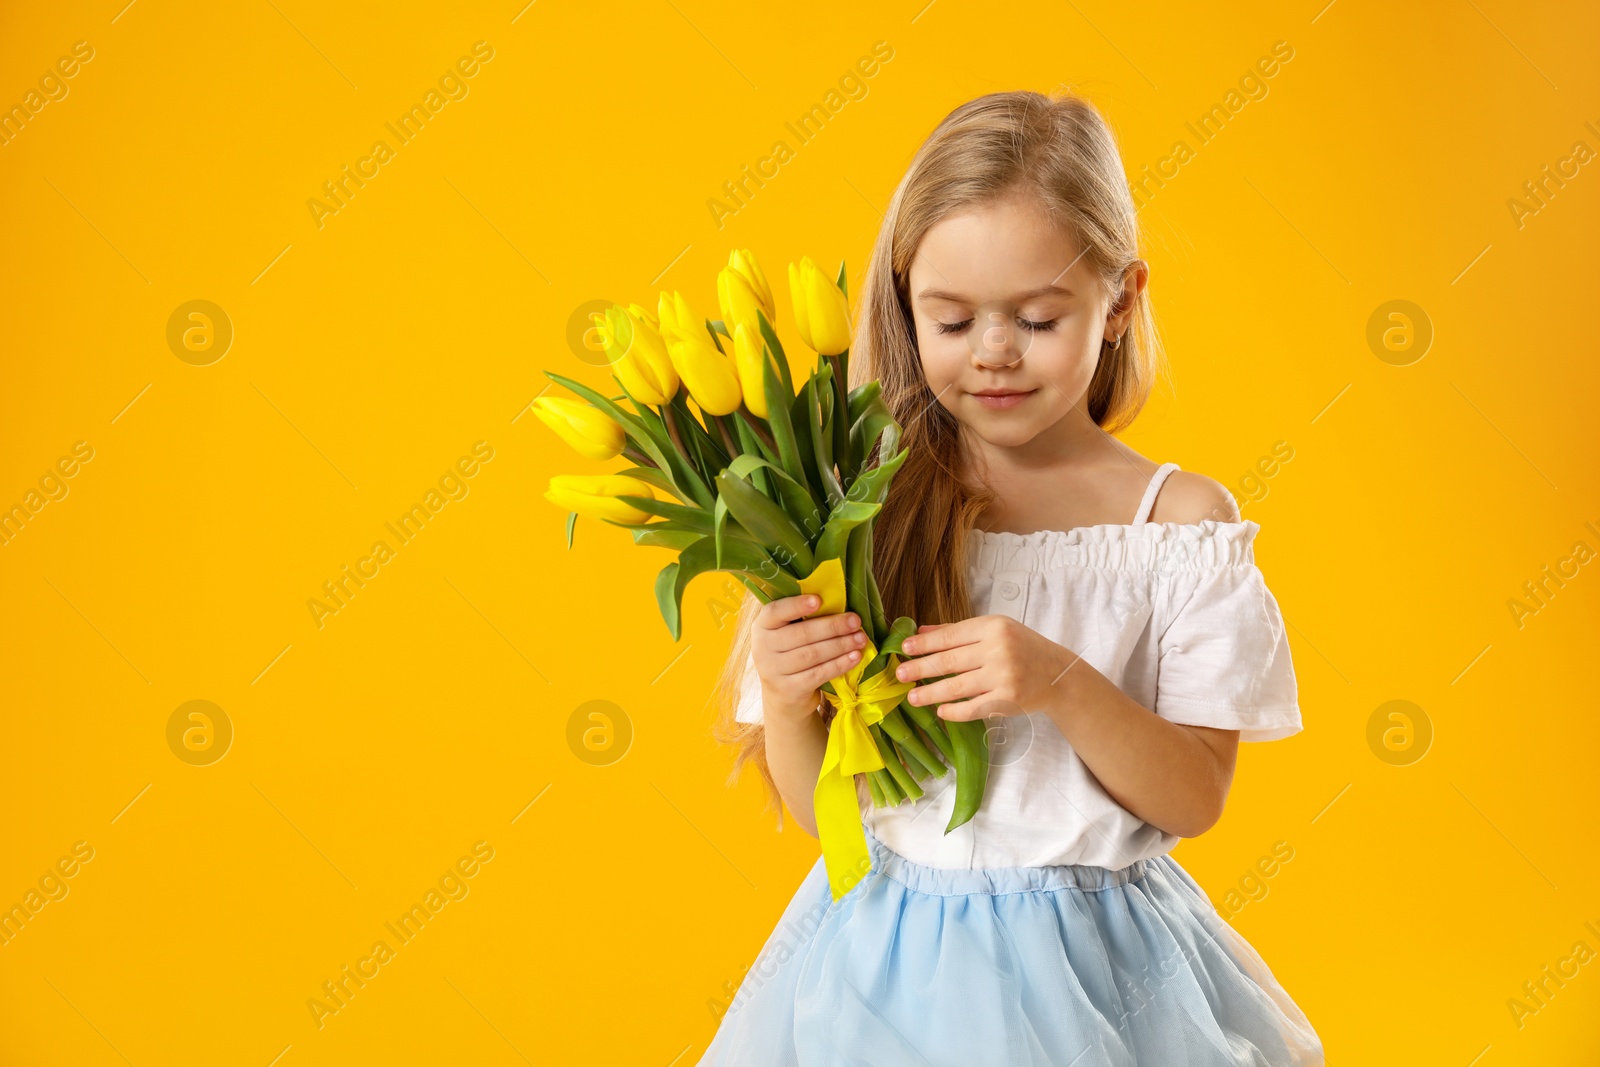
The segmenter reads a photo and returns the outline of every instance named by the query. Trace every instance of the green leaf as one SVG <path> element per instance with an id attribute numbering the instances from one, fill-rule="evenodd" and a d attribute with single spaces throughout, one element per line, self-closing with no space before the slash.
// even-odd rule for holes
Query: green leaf
<path id="1" fill-rule="evenodd" d="M 680 522 L 687 527 L 706 533 L 711 533 L 711 516 L 703 509 L 670 503 L 651 498 L 629 495 L 618 495 L 616 499 L 647 513 Z"/>
<path id="2" fill-rule="evenodd" d="M 680 433 L 688 435 L 699 452 L 705 477 L 714 479 L 715 473 L 726 466 L 730 458 L 720 442 L 713 438 L 689 410 L 686 391 L 680 391 L 672 400 L 673 409 L 678 415 L 677 423 Z"/>
<path id="3" fill-rule="evenodd" d="M 798 451 L 802 473 L 796 478 L 812 488 L 819 497 L 826 500 L 826 494 L 816 464 L 811 412 L 815 406 L 815 377 L 804 382 L 789 408 L 789 414 Z"/>
<path id="4" fill-rule="evenodd" d="M 786 395 L 792 397 L 795 392 L 787 357 L 773 325 L 767 318 L 764 309 L 757 307 L 758 323 L 761 335 L 766 344 L 776 356 L 782 384 Z"/>
<path id="5" fill-rule="evenodd" d="M 721 500 L 737 521 L 778 559 L 788 561 L 794 573 L 809 574 L 814 567 L 813 555 L 805 534 L 779 505 L 762 494 L 748 481 L 729 469 L 721 472 L 715 479 Z"/>
<path id="6" fill-rule="evenodd" d="M 848 351 L 827 359 L 832 368 L 833 384 L 829 392 L 829 404 L 826 423 L 830 429 L 832 456 L 843 484 L 849 484 L 865 460 L 852 449 L 846 385 Z"/>
<path id="7" fill-rule="evenodd" d="M 566 541 L 568 549 L 571 550 L 573 543 L 573 535 L 575 523 L 578 516 L 576 512 L 572 512 L 568 514 L 566 525 Z"/>
<path id="8" fill-rule="evenodd" d="M 906 616 L 896 618 L 881 646 L 882 651 L 898 654 L 904 658 L 903 641 L 917 631 L 917 625 L 914 620 Z"/>
<path id="9" fill-rule="evenodd" d="M 832 434 L 833 430 L 832 415 L 833 399 L 831 379 L 832 367 L 825 363 L 808 384 L 807 415 L 818 479 L 829 505 L 836 506 L 845 499 L 845 494 L 834 471 Z"/>
<path id="10" fill-rule="evenodd" d="M 845 559 L 847 582 L 847 607 L 861 619 L 864 627 L 873 625 L 869 597 L 869 587 L 873 581 L 868 566 L 868 557 L 862 545 L 870 527 L 863 521 L 851 524 L 852 528 L 846 538 L 847 549 Z M 878 642 L 881 632 L 875 630 L 870 633 L 879 652 L 874 661 L 887 662 L 887 658 Z M 878 505 L 866 505 L 875 513 Z M 847 509 L 857 505 L 845 505 Z"/>
<path id="11" fill-rule="evenodd" d="M 792 412 L 795 400 L 788 387 L 776 372 L 780 358 L 768 347 L 764 352 L 764 365 L 763 382 L 768 412 L 767 423 L 778 449 L 781 466 L 795 482 L 809 485 L 803 461 L 804 453 L 800 447 Z"/>
<path id="12" fill-rule="evenodd" d="M 590 388 L 566 377 L 547 370 L 547 377 L 593 403 L 622 424 L 629 438 L 664 470 L 672 471 L 681 478 L 679 496 L 691 495 L 705 507 L 711 507 L 712 497 L 709 487 L 673 448 L 662 449 L 653 438 L 642 419 L 623 410 L 619 405 Z"/>
<path id="13" fill-rule="evenodd" d="M 677 591 L 677 576 L 680 566 L 679 561 L 673 561 L 665 566 L 658 574 L 655 583 L 655 593 L 659 609 L 672 637 L 676 640 L 680 637 L 680 623 L 681 593 Z"/>
<path id="14" fill-rule="evenodd" d="M 898 425 L 879 394 L 861 397 L 859 411 L 855 400 L 850 401 L 851 411 L 850 446 L 852 453 L 865 463 L 871 455 L 872 449 L 881 434 L 889 427 Z M 880 458 L 888 453 L 880 451 Z"/>
<path id="15" fill-rule="evenodd" d="M 849 420 L 852 425 L 857 421 L 874 398 L 881 398 L 881 381 L 874 380 L 863 384 L 850 391 L 847 401 Z"/>
<path id="16" fill-rule="evenodd" d="M 766 420 L 758 420 L 746 407 L 742 406 L 735 413 L 735 421 L 739 429 L 753 441 L 753 445 L 742 450 L 747 454 L 758 453 L 774 465 L 782 462 L 774 447 L 768 445 L 765 438 L 756 430 L 755 425 L 758 421 L 764 424 Z"/>
<path id="17" fill-rule="evenodd" d="M 841 291 L 848 299 L 848 293 L 846 273 L 846 261 L 842 259 L 837 273 L 836 284 Z"/>
<path id="18" fill-rule="evenodd" d="M 852 484 L 848 495 L 850 499 L 866 503 L 880 503 L 885 499 L 890 481 L 909 454 L 909 449 L 902 449 L 887 461 L 869 469 L 857 478 Z"/>
<path id="19" fill-rule="evenodd" d="M 666 548 L 681 551 L 704 535 L 695 531 L 657 528 L 667 526 L 672 524 L 656 523 L 633 528 L 634 544 L 641 546 Z"/>
<path id="20" fill-rule="evenodd" d="M 768 475 L 776 491 L 776 499 L 783 507 L 788 516 L 799 527 L 810 543 L 820 534 L 824 520 L 817 502 L 808 489 L 793 480 L 788 474 L 771 462 L 749 454 L 736 458 L 728 469 L 737 475 L 754 477 L 759 473 Z M 774 499 L 773 493 L 768 491 L 767 496 Z"/>
<path id="21" fill-rule="evenodd" d="M 636 466 L 617 471 L 614 473 L 645 482 L 674 496 L 678 495 L 679 491 L 672 481 L 657 468 Z"/>
<path id="22" fill-rule="evenodd" d="M 882 504 L 854 501 L 847 501 L 834 508 L 829 514 L 821 535 L 817 540 L 815 550 L 816 557 L 820 560 L 835 558 L 846 559 L 850 571 L 854 572 L 858 566 L 865 568 L 864 553 L 858 553 L 859 559 L 846 557 L 846 546 L 850 541 L 853 532 L 877 515 L 882 508 Z M 855 610 L 855 594 L 859 591 L 851 589 L 852 610 Z M 856 584 L 857 576 L 853 573 L 849 575 L 852 586 Z M 865 621 L 870 616 L 863 610 L 860 617 Z M 864 597 L 866 593 L 863 587 L 858 594 Z"/>
<path id="23" fill-rule="evenodd" d="M 758 435 L 743 418 L 736 417 L 732 419 L 737 440 L 741 450 L 741 456 L 735 458 L 735 462 L 746 457 L 760 457 L 769 461 L 775 461 L 775 457 Z M 763 494 L 771 497 L 775 496 L 771 476 L 767 471 L 756 469 L 751 474 L 752 481 Z"/>
<path id="24" fill-rule="evenodd" d="M 970 820 L 976 813 L 981 805 L 988 774 L 987 729 L 983 719 L 945 722 L 954 752 L 954 761 L 956 773 L 956 798 L 950 819 L 944 831 L 945 835 Z"/>
<path id="25" fill-rule="evenodd" d="M 674 639 L 678 639 L 682 597 L 689 582 L 699 574 L 719 570 L 741 573 L 760 585 L 774 598 L 800 595 L 799 585 L 793 575 L 780 567 L 762 547 L 754 542 L 731 540 L 724 545 L 722 566 L 717 565 L 714 537 L 707 534 L 684 549 L 675 563 L 668 565 L 673 570 L 669 580 L 665 569 L 658 576 L 656 590 L 657 599 Z"/>
<path id="26" fill-rule="evenodd" d="M 863 539 L 868 592 L 869 592 L 870 618 L 875 632 L 883 633 L 888 627 L 874 568 L 874 542 L 876 526 L 869 524 Z"/>

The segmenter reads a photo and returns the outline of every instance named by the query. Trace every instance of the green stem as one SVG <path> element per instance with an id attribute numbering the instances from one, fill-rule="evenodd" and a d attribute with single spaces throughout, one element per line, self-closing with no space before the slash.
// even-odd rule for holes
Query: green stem
<path id="1" fill-rule="evenodd" d="M 770 431 L 754 416 L 741 406 L 736 412 L 737 417 L 757 435 L 774 453 L 778 453 L 778 447 Z"/>
<path id="2" fill-rule="evenodd" d="M 743 452 L 735 441 L 734 437 L 728 425 L 727 416 L 708 416 L 716 425 L 727 449 L 730 460 L 743 454 Z"/>
<path id="3" fill-rule="evenodd" d="M 879 769 L 870 772 L 870 777 L 877 782 L 884 795 L 887 806 L 897 806 L 908 798 L 906 796 L 886 769 Z"/>
<path id="4" fill-rule="evenodd" d="M 905 794 L 912 800 L 918 799 L 925 794 L 901 762 L 890 741 L 880 731 L 871 731 L 890 775 Z"/>
<path id="5" fill-rule="evenodd" d="M 923 730 L 947 761 L 953 764 L 955 759 L 953 746 L 944 722 L 932 707 L 913 705 L 903 701 L 899 707 Z"/>
<path id="6" fill-rule="evenodd" d="M 677 452 L 691 467 L 695 466 L 693 456 L 686 447 L 678 428 L 672 404 L 669 402 L 661 406 L 659 413 L 662 418 Z"/>
<path id="7" fill-rule="evenodd" d="M 867 774 L 867 780 L 874 808 L 881 808 L 886 806 L 886 801 L 877 777 L 875 773 Z"/>
<path id="8" fill-rule="evenodd" d="M 942 778 L 948 770 L 943 762 L 930 752 L 902 715 L 897 707 L 881 719 L 881 725 L 908 758 L 908 768 L 914 772 L 920 768 L 933 775 Z M 912 760 L 917 766 L 911 765 Z"/>
<path id="9" fill-rule="evenodd" d="M 657 468 L 655 461 L 633 445 L 629 444 L 624 446 L 622 454 L 634 462 L 639 466 Z"/>

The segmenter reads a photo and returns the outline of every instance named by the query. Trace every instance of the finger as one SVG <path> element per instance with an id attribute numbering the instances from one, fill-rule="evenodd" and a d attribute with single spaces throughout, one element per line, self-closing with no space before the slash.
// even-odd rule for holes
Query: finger
<path id="1" fill-rule="evenodd" d="M 921 655 L 931 652 L 939 651 L 971 643 L 980 638 L 975 626 L 976 618 L 950 624 L 937 624 L 937 628 L 925 632 L 921 630 L 905 639 L 901 648 L 909 655 Z"/>
<path id="2" fill-rule="evenodd" d="M 988 691 L 987 681 L 981 667 L 920 685 L 907 694 L 907 701 L 916 706 L 926 706 L 970 698 Z"/>
<path id="3" fill-rule="evenodd" d="M 947 702 L 939 706 L 936 710 L 938 717 L 947 721 L 968 721 L 987 718 L 1000 713 L 998 709 L 999 703 L 989 699 L 989 693 L 983 693 L 968 699 Z"/>
<path id="4" fill-rule="evenodd" d="M 805 617 L 808 613 L 817 609 L 820 605 L 820 599 L 812 594 L 807 594 L 775 599 L 763 606 L 757 617 L 759 624 L 768 629 L 778 629 L 794 621 Z"/>
<path id="5" fill-rule="evenodd" d="M 826 640 L 831 637 L 861 632 L 859 616 L 852 612 L 846 612 L 809 618 L 789 624 L 773 637 L 774 647 L 780 651 L 787 651 Z"/>
<path id="6" fill-rule="evenodd" d="M 804 672 L 799 677 L 801 685 L 808 689 L 817 689 L 825 683 L 833 680 L 847 673 L 859 659 L 861 653 L 859 649 L 852 649 Z"/>
<path id="7" fill-rule="evenodd" d="M 980 645 L 970 645 L 936 653 L 931 653 L 903 661 L 896 667 L 896 679 L 902 681 L 913 681 L 955 674 L 982 666 L 979 656 Z"/>
<path id="8" fill-rule="evenodd" d="M 950 624 L 944 623 L 936 623 L 934 624 L 924 624 L 918 627 L 918 632 L 931 631 Z"/>
<path id="9" fill-rule="evenodd" d="M 865 636 L 860 630 L 849 634 L 829 638 L 801 646 L 785 654 L 784 667 L 785 673 L 797 676 L 818 666 L 826 664 L 852 651 L 861 650 L 864 644 Z"/>

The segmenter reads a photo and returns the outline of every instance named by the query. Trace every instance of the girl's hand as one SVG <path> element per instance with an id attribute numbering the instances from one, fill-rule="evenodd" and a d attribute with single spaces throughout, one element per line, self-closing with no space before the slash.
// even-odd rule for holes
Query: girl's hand
<path id="1" fill-rule="evenodd" d="M 903 642 L 903 651 L 916 657 L 899 664 L 896 677 L 904 682 L 934 677 L 942 680 L 920 685 L 906 697 L 914 705 L 941 704 L 936 713 L 945 720 L 964 721 L 995 715 L 1015 715 L 1048 710 L 1059 704 L 1066 690 L 1055 683 L 1080 660 L 1080 656 L 1005 615 L 985 615 L 950 624 L 926 624 Z"/>
<path id="2" fill-rule="evenodd" d="M 756 619 L 752 639 L 752 657 L 762 685 L 765 714 L 800 720 L 819 711 L 821 685 L 845 674 L 857 661 L 866 639 L 856 613 L 847 612 L 805 619 L 806 614 L 819 608 L 821 600 L 812 594 L 776 599 L 763 606 Z"/>

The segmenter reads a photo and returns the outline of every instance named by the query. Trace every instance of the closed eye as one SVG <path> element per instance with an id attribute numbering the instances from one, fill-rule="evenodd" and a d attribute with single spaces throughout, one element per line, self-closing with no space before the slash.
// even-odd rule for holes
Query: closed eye
<path id="1" fill-rule="evenodd" d="M 1049 332 L 1055 329 L 1058 324 L 1059 320 L 1051 320 L 1043 322 L 1039 322 L 1018 318 L 1018 324 L 1030 332 Z M 936 323 L 936 332 L 940 334 L 954 334 L 964 332 L 971 324 L 973 320 L 969 319 L 956 323 Z"/>

